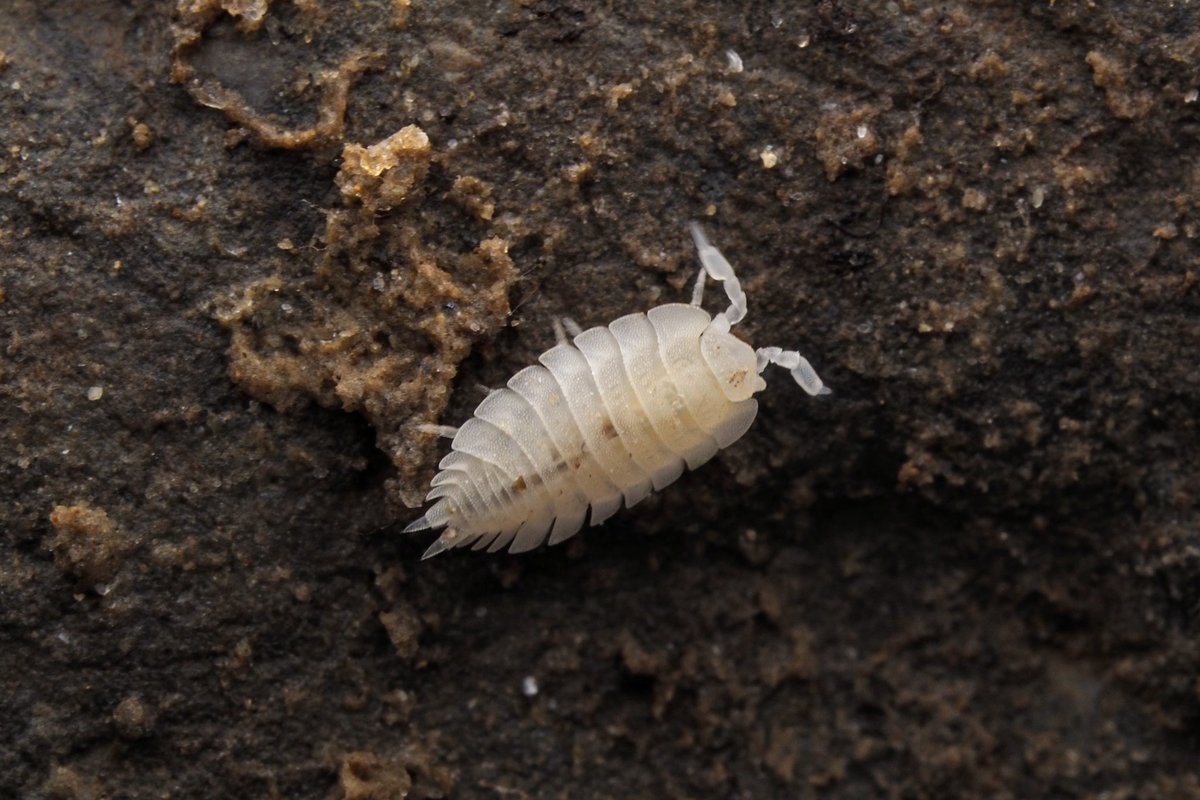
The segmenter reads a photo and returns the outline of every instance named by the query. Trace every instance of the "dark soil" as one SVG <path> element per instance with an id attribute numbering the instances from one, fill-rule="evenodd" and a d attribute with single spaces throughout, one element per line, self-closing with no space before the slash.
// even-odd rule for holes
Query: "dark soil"
<path id="1" fill-rule="evenodd" d="M 832 0 L 765 3 L 539 0 L 212 0 L 0 3 L 0 797 L 83 798 L 1200 797 L 1200 18 L 1190 2 Z M 700 471 L 566 545 L 519 557 L 456 552 L 421 563 L 430 535 L 398 536 L 433 472 L 440 445 L 416 425 L 461 422 L 484 395 L 553 343 L 552 319 L 568 314 L 586 326 L 687 296 L 696 261 L 685 223 L 698 218 L 738 269 L 751 303 L 742 332 L 754 344 L 800 348 L 836 393 L 813 401 L 775 370 L 752 431 Z"/>

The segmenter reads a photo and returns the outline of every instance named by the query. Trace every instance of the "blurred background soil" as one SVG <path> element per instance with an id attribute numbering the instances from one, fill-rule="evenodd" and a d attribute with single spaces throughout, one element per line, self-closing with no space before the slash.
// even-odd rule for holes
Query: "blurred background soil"
<path id="1" fill-rule="evenodd" d="M 1200 369 L 1200 6 L 1186 2 L 823 0 L 819 2 L 581 2 L 577 0 L 211 0 L 0 3 L 0 796 L 37 798 L 1200 797 Z M 750 299 L 747 339 L 802 350 L 836 394 L 813 401 L 776 371 L 748 436 L 666 492 L 561 546 L 518 557 L 457 553 L 420 563 L 429 536 L 398 537 L 433 471 L 440 445 L 414 425 L 461 422 L 483 396 L 553 343 L 551 320 L 566 313 L 586 326 L 687 297 L 696 262 L 685 224 L 697 218 L 737 267 Z"/>

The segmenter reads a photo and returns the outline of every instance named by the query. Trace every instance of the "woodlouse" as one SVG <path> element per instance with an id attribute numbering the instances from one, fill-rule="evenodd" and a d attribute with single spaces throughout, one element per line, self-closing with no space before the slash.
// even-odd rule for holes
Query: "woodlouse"
<path id="1" fill-rule="evenodd" d="M 561 324 L 555 324 L 559 343 L 539 357 L 540 364 L 520 370 L 505 387 L 491 392 L 462 427 L 424 426 L 428 430 L 453 438 L 452 450 L 441 462 L 426 501 L 437 502 L 404 531 L 446 528 L 423 557 L 461 546 L 520 552 L 565 540 L 581 529 L 590 506 L 590 525 L 602 524 L 624 504 L 630 507 L 676 480 L 686 468 L 694 469 L 743 436 L 758 412 L 753 395 L 767 386 L 760 375 L 769 363 L 788 368 L 796 381 L 810 396 L 829 393 L 806 359 L 796 352 L 774 347 L 754 349 L 730 333 L 730 327 L 746 316 L 746 297 L 730 264 L 694 222 L 690 228 L 702 263 L 690 304 L 667 304 L 583 331 L 566 319 L 574 341 L 568 342 Z M 706 276 L 722 283 L 731 306 L 711 318 L 700 306 Z"/>

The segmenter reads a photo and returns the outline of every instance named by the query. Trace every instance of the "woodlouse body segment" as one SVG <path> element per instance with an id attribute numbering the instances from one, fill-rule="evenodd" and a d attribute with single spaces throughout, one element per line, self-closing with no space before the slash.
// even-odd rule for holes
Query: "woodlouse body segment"
<path id="1" fill-rule="evenodd" d="M 586 521 L 598 526 L 624 505 L 630 507 L 678 479 L 685 469 L 695 469 L 747 432 L 758 411 L 753 395 L 767 386 L 760 374 L 768 364 L 781 365 L 811 395 L 829 393 L 813 369 L 800 354 L 775 347 L 754 349 L 729 331 L 746 314 L 746 298 L 730 265 L 695 224 L 691 229 L 702 265 L 691 304 L 668 304 L 619 318 L 608 325 L 583 330 L 566 320 L 575 337 L 569 342 L 558 324 L 560 343 L 539 356 L 539 364 L 521 370 L 502 388 L 491 392 L 459 429 L 427 425 L 424 430 L 453 437 L 450 453 L 441 462 L 426 499 L 435 503 L 405 531 L 446 528 L 424 557 L 458 547 L 519 552 L 571 538 Z M 700 307 L 705 276 L 722 282 L 731 307 L 712 317 Z"/>

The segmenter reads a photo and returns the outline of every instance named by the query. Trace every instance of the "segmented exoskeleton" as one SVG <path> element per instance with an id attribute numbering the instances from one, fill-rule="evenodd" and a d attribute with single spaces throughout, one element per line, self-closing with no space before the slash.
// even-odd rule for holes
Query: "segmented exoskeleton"
<path id="1" fill-rule="evenodd" d="M 685 468 L 694 469 L 743 436 L 758 412 L 753 395 L 767 386 L 760 375 L 768 364 L 783 365 L 810 396 L 830 392 L 800 353 L 773 347 L 754 349 L 729 332 L 746 314 L 746 297 L 730 265 L 693 222 L 691 230 L 702 264 L 690 304 L 667 304 L 583 331 L 569 320 L 562 321 L 573 334 L 572 342 L 557 324 L 558 344 L 538 357 L 540 364 L 520 370 L 503 389 L 493 390 L 459 429 L 429 426 L 429 430 L 453 437 L 451 452 L 442 460 L 427 499 L 436 503 L 404 531 L 446 528 L 423 557 L 461 546 L 518 552 L 566 540 L 582 527 L 590 507 L 590 525 L 599 525 L 624 505 L 630 507 L 676 480 Z M 727 310 L 710 317 L 700 306 L 706 276 L 721 282 L 731 304 Z"/>

